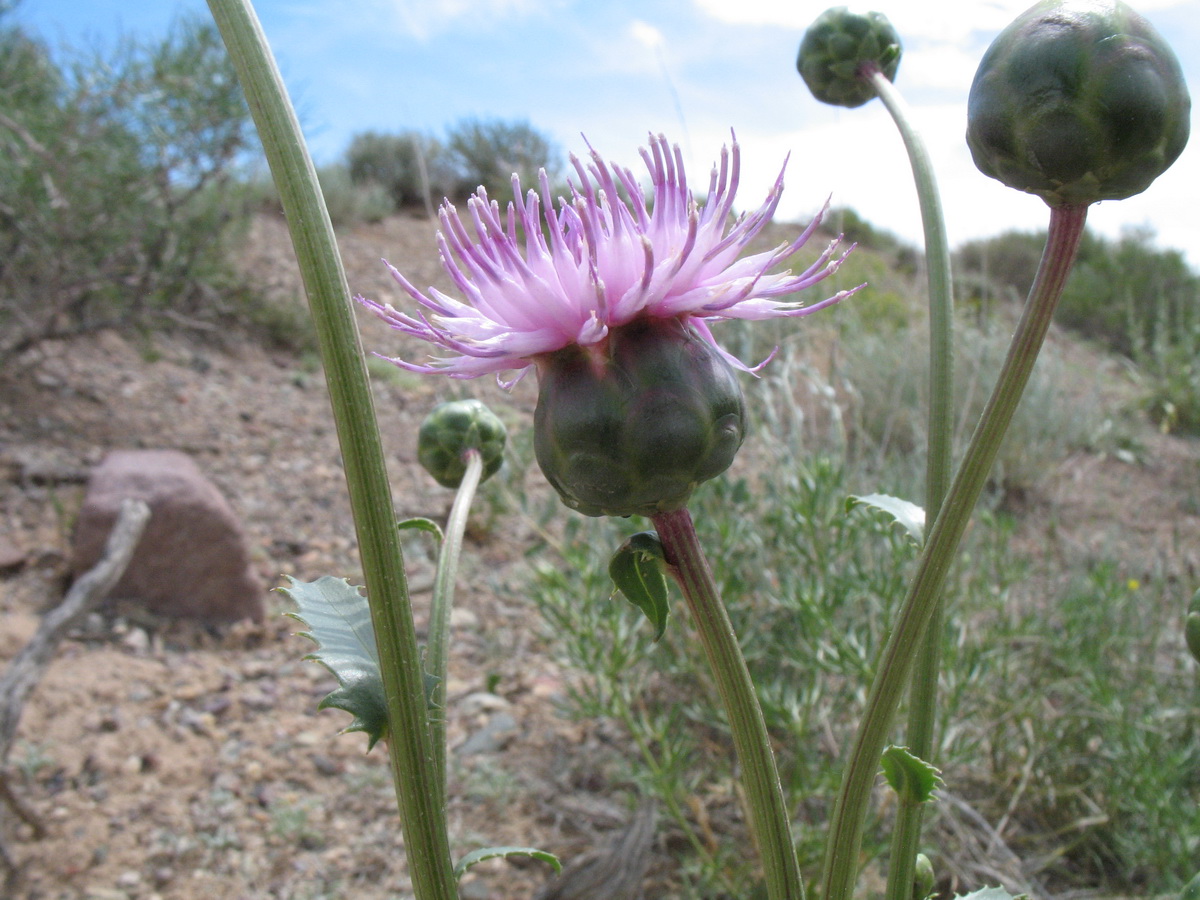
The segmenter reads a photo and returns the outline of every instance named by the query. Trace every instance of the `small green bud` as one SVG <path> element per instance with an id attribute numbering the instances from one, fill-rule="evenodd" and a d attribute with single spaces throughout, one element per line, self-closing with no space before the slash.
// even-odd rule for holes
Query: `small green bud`
<path id="1" fill-rule="evenodd" d="M 506 438 L 506 430 L 501 420 L 477 399 L 444 402 L 434 408 L 421 425 L 418 436 L 418 461 L 442 487 L 458 488 L 466 471 L 466 452 L 473 449 L 480 452 L 483 464 L 482 482 L 486 480 L 501 468 Z"/>
<path id="2" fill-rule="evenodd" d="M 914 877 L 913 900 L 927 900 L 934 892 L 936 885 L 935 873 L 930 859 L 923 852 L 916 855 L 914 871 Z"/>
<path id="3" fill-rule="evenodd" d="M 1185 621 L 1185 639 L 1189 650 L 1195 659 L 1200 663 L 1200 591 L 1197 591 L 1191 600 Z"/>
<path id="4" fill-rule="evenodd" d="M 611 330 L 605 342 L 591 347 L 569 346 L 539 359 L 539 394 L 535 416 L 535 454 L 542 471 L 567 506 L 589 516 L 653 515 L 682 508 L 697 485 L 723 472 L 732 461 L 744 438 L 746 405 L 734 371 L 714 346 L 679 319 L 641 319 Z"/>
<path id="5" fill-rule="evenodd" d="M 1183 152 L 1190 130 L 1190 100 L 1181 67 L 1170 47 L 1145 19 L 1118 0 L 1044 0 L 1022 14 L 997 37 L 982 59 L 969 94 L 967 142 L 979 170 L 1013 188 L 1040 195 L 1050 206 L 1085 205 L 1102 200 L 1122 199 L 1144 191 Z"/>
<path id="6" fill-rule="evenodd" d="M 901 44 L 898 34 L 887 18 L 879 12 L 854 13 L 843 7 L 834 7 L 823 12 L 807 30 L 802 40 L 797 60 L 797 69 L 812 94 L 822 102 L 851 108 L 863 105 L 877 95 L 864 71 L 865 66 L 877 67 L 889 81 L 894 80 L 901 56 Z"/>

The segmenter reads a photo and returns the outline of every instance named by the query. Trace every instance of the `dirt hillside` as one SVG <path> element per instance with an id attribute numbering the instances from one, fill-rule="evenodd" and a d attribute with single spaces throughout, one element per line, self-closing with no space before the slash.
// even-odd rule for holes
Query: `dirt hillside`
<path id="1" fill-rule="evenodd" d="M 273 592 L 266 624 L 208 630 L 189 623 L 153 621 L 130 610 L 92 618 L 88 630 L 67 641 L 26 709 L 11 762 L 13 787 L 46 829 L 42 837 L 0 812 L 0 827 L 23 876 L 13 900 L 251 900 L 255 898 L 391 898 L 406 895 L 405 868 L 384 753 L 366 754 L 362 735 L 337 735 L 347 716 L 314 708 L 335 683 L 320 666 L 300 659 L 313 646 L 295 634 L 285 598 Z M 33 634 L 40 613 L 60 598 L 70 530 L 88 468 L 111 449 L 137 447 L 183 449 L 218 484 L 245 523 L 264 593 L 283 575 L 359 577 L 347 502 L 321 374 L 312 359 L 270 352 L 248 342 L 102 335 L 43 345 L 0 374 L 0 540 L 25 561 L 0 576 L 0 666 Z M 565 722 L 553 710 L 565 676 L 552 662 L 533 612 L 518 590 L 530 526 L 514 515 L 497 522 L 483 505 L 466 551 L 455 619 L 449 736 L 454 753 L 450 830 L 460 852 L 484 845 L 538 845 L 570 859 L 622 825 L 630 814 L 603 726 Z M 1195 443 L 1149 434 L 1141 467 L 1106 456 L 1074 459 L 1047 482 L 1056 542 L 1124 551 L 1190 579 L 1198 564 Z M 444 520 L 452 498 L 415 464 L 414 429 L 432 404 L 457 386 L 398 374 L 374 379 L 398 513 Z M 396 219 L 345 234 L 342 243 L 353 290 L 400 301 L 379 258 L 387 257 L 420 285 L 446 283 L 437 266 L 431 222 Z M 247 244 L 246 261 L 282 303 L 300 303 L 297 276 L 281 223 L 261 219 Z M 485 865 L 463 891 L 469 898 L 530 898 L 547 875 L 541 866 Z M 408 555 L 416 602 L 423 609 L 432 579 L 431 547 L 414 537 Z M 508 398 L 481 382 L 475 390 L 517 422 L 533 409 L 533 385 L 523 383 Z M 361 317 L 367 348 L 400 353 L 395 337 L 365 315 Z M 546 490 L 533 471 L 515 490 Z M 1027 528 L 1022 539 L 1036 543 L 1046 534 Z"/>

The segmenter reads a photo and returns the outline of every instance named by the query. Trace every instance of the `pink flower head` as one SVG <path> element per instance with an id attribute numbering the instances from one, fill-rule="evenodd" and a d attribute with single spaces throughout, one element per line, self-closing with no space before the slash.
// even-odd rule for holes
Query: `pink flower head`
<path id="1" fill-rule="evenodd" d="M 650 203 L 631 171 L 606 162 L 593 150 L 590 166 L 571 156 L 579 181 L 555 211 L 546 172 L 540 172 L 539 191 L 530 190 L 523 201 L 519 180 L 513 175 L 514 198 L 504 220 L 482 187 L 467 201 L 473 236 L 448 200 L 440 209 L 439 247 L 442 264 L 467 301 L 456 299 L 433 288 L 423 294 L 390 264 L 391 275 L 423 309 L 414 315 L 399 311 L 390 304 L 357 298 L 393 328 L 431 343 L 445 353 L 424 363 L 390 359 L 407 370 L 464 378 L 524 369 L 541 356 L 574 344 L 587 348 L 605 341 L 610 329 L 640 318 L 680 318 L 715 345 L 708 323 L 723 319 L 763 319 L 804 316 L 837 302 L 854 291 L 843 291 L 808 307 L 792 296 L 836 272 L 849 250 L 834 259 L 837 239 L 802 274 L 770 271 L 801 248 L 819 225 L 824 209 L 793 242 L 739 259 L 738 255 L 771 219 L 783 190 L 783 171 L 760 209 L 731 219 L 740 166 L 740 147 L 722 148 L 720 165 L 711 173 L 706 202 L 698 205 L 687 185 L 680 150 L 659 135 L 640 154 L 651 176 Z M 725 352 L 720 353 L 741 370 L 754 371 Z"/>

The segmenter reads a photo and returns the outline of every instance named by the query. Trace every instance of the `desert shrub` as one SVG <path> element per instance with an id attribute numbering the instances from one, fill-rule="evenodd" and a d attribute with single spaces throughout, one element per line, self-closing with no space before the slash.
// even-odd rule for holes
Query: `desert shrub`
<path id="1" fill-rule="evenodd" d="M 227 194 L 238 162 L 251 144 L 252 130 L 243 97 L 214 26 L 185 21 L 159 44 L 125 43 L 106 60 L 78 56 L 67 65 L 57 65 L 44 46 L 13 26 L 0 28 L 0 334 L 0 359 L 51 336 L 63 336 L 109 326 L 145 325 L 209 315 L 218 286 L 232 282 L 224 239 L 237 224 Z"/>
<path id="2" fill-rule="evenodd" d="M 524 189 L 536 188 L 539 169 L 545 168 L 553 184 L 561 169 L 560 151 L 552 141 L 525 121 L 465 119 L 448 129 L 447 146 L 457 181 L 457 196 L 464 197 L 483 185 L 491 198 L 505 204 L 512 195 L 511 179 L 514 173 L 518 175 Z"/>
<path id="3" fill-rule="evenodd" d="M 1193 362 L 1200 332 L 1200 274 L 1190 269 L 1180 251 L 1153 247 L 1153 234 L 1137 229 L 1114 241 L 1085 232 L 1077 263 L 1067 283 L 1055 318 L 1059 323 L 1138 363 L 1147 379 L 1146 404 L 1152 416 L 1166 428 L 1194 432 L 1200 429 L 1200 376 Z M 1011 232 L 996 238 L 966 244 L 958 251 L 959 281 L 969 297 L 992 295 L 1022 301 L 1031 287 L 1046 235 Z"/>
<path id="4" fill-rule="evenodd" d="M 347 148 L 345 162 L 350 180 L 355 186 L 380 188 L 389 197 L 395 209 L 434 207 L 442 198 L 454 192 L 456 187 L 455 175 L 445 147 L 437 140 L 414 131 L 406 131 L 398 134 L 366 132 L 355 135 Z"/>
<path id="5" fill-rule="evenodd" d="M 379 222 L 396 209 L 394 201 L 385 187 L 377 182 L 356 182 L 346 165 L 336 164 L 320 168 L 317 172 L 319 183 L 333 226 L 345 226 L 363 222 L 370 223 Z"/>

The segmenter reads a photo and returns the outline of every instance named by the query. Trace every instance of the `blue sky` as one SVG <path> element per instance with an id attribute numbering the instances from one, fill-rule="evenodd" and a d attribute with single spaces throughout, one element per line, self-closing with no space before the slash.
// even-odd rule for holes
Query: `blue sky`
<path id="1" fill-rule="evenodd" d="M 878 100 L 853 111 L 823 106 L 810 96 L 793 68 L 803 30 L 830 4 L 821 0 L 363 0 L 353 4 L 319 0 L 258 0 L 256 6 L 318 163 L 335 161 L 357 131 L 415 129 L 435 134 L 466 116 L 529 120 L 567 151 L 582 152 L 584 135 L 603 154 L 633 167 L 648 132 L 662 132 L 682 146 L 694 181 L 702 183 L 733 128 L 743 149 L 742 207 L 758 206 L 789 153 L 787 187 L 778 218 L 799 219 L 813 213 L 831 193 L 835 204 L 854 207 L 866 219 L 917 243 L 921 225 L 908 163 L 895 130 Z M 871 6 L 890 17 L 906 46 L 896 83 L 904 94 L 937 166 L 952 244 L 1014 228 L 1044 229 L 1048 213 L 1039 199 L 1004 188 L 975 170 L 964 142 L 966 96 L 977 62 L 995 34 L 1026 6 L 1029 0 L 880 0 Z M 105 43 L 119 32 L 153 39 L 181 14 L 208 15 L 204 0 L 22 0 L 14 18 L 56 47 Z M 1200 268 L 1200 137 L 1195 137 L 1178 162 L 1141 196 L 1095 206 L 1088 221 L 1101 233 L 1117 237 L 1125 227 L 1150 227 L 1159 245 L 1181 249 Z M 1193 98 L 1200 95 L 1200 0 L 1143 0 L 1134 4 L 1170 41 L 1181 59 Z"/>

